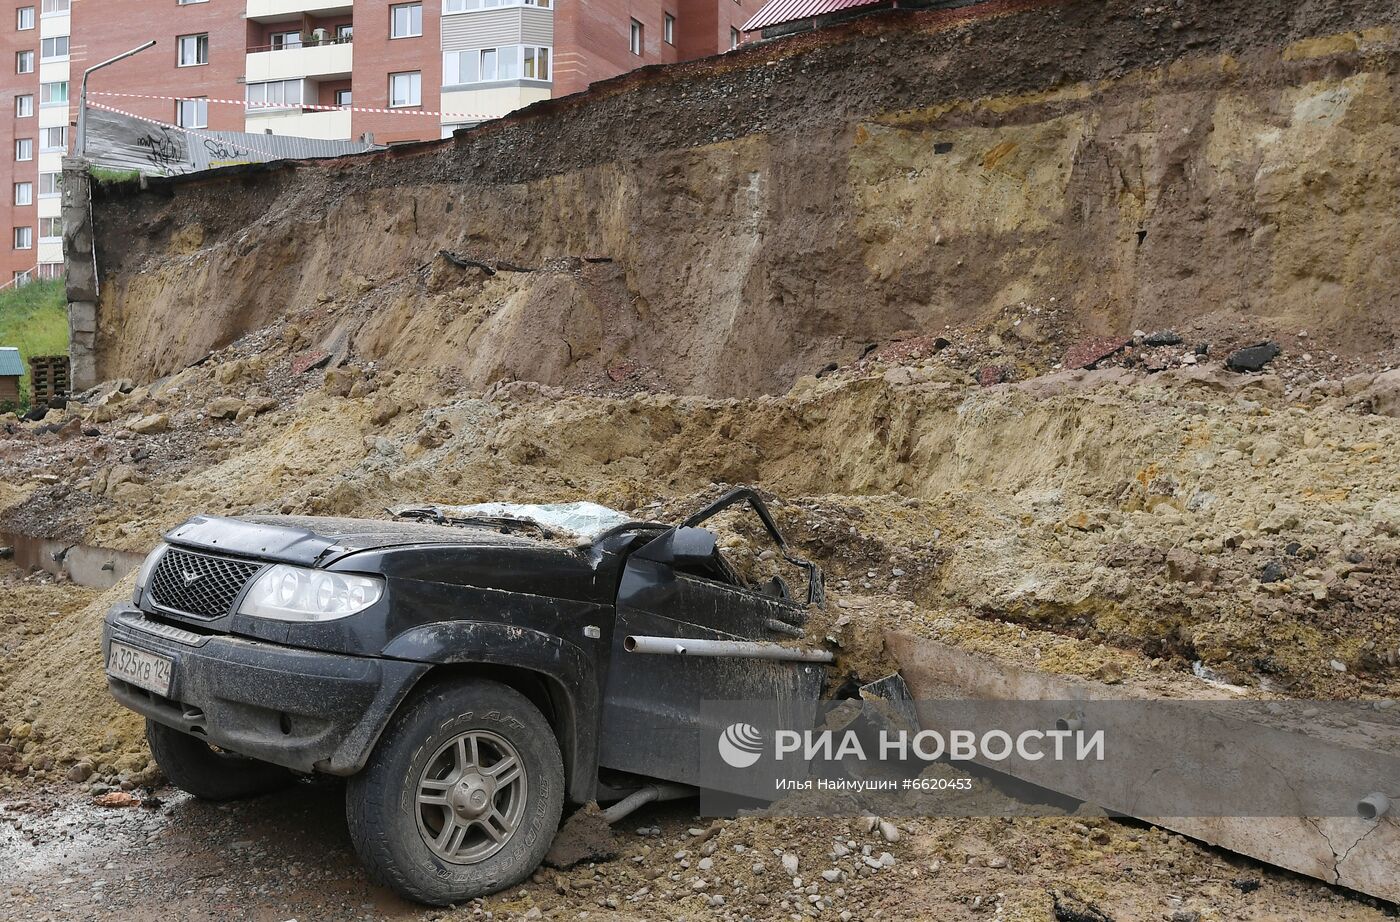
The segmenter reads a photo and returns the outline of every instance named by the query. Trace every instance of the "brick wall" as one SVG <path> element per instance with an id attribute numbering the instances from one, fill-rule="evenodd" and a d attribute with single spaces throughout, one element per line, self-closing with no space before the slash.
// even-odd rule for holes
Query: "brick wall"
<path id="1" fill-rule="evenodd" d="M 358 107 L 387 108 L 391 72 L 421 71 L 421 110 L 436 112 L 440 109 L 442 75 L 441 52 L 441 0 L 424 0 L 422 35 L 418 37 L 390 39 L 390 0 L 357 0 L 355 6 L 354 70 L 352 80 L 353 104 Z M 440 132 L 438 116 L 356 112 L 352 121 L 355 136 L 371 131 L 376 142 L 382 143 L 439 137 Z"/>
<path id="2" fill-rule="evenodd" d="M 18 207 L 14 205 L 14 182 L 31 182 L 34 187 L 33 203 L 38 201 L 38 71 L 39 43 L 38 14 L 39 0 L 6 3 L 0 10 L 0 285 L 11 282 L 14 272 L 32 269 L 37 262 L 37 244 L 38 234 L 36 206 Z M 20 225 L 33 227 L 35 246 L 30 250 L 16 251 L 13 247 L 13 228 Z M 33 50 L 36 62 L 35 72 L 25 75 L 15 74 L 15 54 L 21 50 Z M 22 94 L 34 95 L 35 115 L 22 119 L 15 118 L 15 97 Z M 24 163 L 15 162 L 15 140 L 20 137 L 33 139 L 33 159 Z M 22 6 L 35 6 L 35 29 L 17 31 L 17 9 Z"/>
<path id="3" fill-rule="evenodd" d="M 180 5 L 171 0 L 160 2 L 158 12 L 150 0 L 72 0 L 71 74 L 74 120 L 82 70 L 153 38 L 159 43 L 154 47 L 91 76 L 89 90 L 243 99 L 242 80 L 245 68 L 248 26 L 242 16 L 246 5 L 238 0 L 220 0 Z M 175 122 L 175 102 L 168 100 L 148 100 L 91 96 L 92 100 L 164 122 Z M 177 36 L 200 33 L 209 34 L 209 64 L 200 66 L 177 67 Z M 209 104 L 209 128 L 221 130 L 244 130 L 244 114 L 241 105 Z"/>

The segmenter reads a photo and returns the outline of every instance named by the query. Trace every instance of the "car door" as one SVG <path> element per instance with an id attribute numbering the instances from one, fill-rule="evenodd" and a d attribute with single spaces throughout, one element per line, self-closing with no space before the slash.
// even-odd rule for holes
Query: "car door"
<path id="1" fill-rule="evenodd" d="M 627 649 L 628 637 L 668 638 L 685 647 L 684 641 L 709 640 L 781 643 L 797 658 L 812 652 L 793 643 L 805 618 L 804 606 L 774 593 L 745 586 L 717 548 L 705 563 L 671 551 L 678 540 L 714 538 L 696 524 L 741 499 L 753 501 L 784 555 L 788 552 L 759 499 L 747 491 L 725 505 L 705 510 L 631 554 L 621 577 L 603 712 L 600 757 L 601 767 L 703 787 L 695 747 L 717 739 L 724 728 L 705 726 L 702 701 L 750 701 L 808 703 L 817 700 L 826 680 L 823 664 L 803 661 L 632 652 Z M 821 601 L 819 570 L 800 560 L 812 576 L 808 596 Z"/>

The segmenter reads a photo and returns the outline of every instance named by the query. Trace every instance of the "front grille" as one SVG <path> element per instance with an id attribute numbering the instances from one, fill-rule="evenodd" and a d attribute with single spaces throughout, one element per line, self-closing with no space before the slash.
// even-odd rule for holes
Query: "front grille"
<path id="1" fill-rule="evenodd" d="M 160 560 L 151 579 L 150 594 L 156 605 L 181 613 L 203 618 L 217 618 L 229 613 L 237 597 L 263 565 L 254 563 L 204 555 L 171 548 Z"/>

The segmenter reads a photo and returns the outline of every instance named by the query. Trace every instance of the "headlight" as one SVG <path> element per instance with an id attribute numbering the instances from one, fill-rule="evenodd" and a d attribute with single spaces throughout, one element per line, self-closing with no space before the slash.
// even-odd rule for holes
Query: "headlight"
<path id="1" fill-rule="evenodd" d="M 133 604 L 138 606 L 151 577 L 158 563 L 170 546 L 162 543 L 146 557 L 138 572 L 133 595 Z"/>
<path id="2" fill-rule="evenodd" d="M 285 621 L 315 622 L 333 620 L 353 615 L 369 607 L 379 600 L 383 593 L 384 581 L 378 578 L 311 569 L 279 564 L 268 568 L 256 580 L 238 609 L 239 614 Z"/>

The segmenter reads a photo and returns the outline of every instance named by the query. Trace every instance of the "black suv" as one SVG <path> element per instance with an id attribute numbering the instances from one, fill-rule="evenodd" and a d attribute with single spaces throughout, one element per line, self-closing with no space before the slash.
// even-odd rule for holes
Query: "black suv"
<path id="1" fill-rule="evenodd" d="M 117 605 L 106 616 L 102 647 L 112 694 L 145 718 L 152 753 L 171 782 L 200 798 L 225 799 L 260 793 L 312 772 L 348 776 L 346 808 L 351 836 L 364 863 L 381 881 L 418 902 L 445 904 L 506 888 L 532 873 L 552 843 L 565 802 L 643 801 L 661 789 L 691 791 L 701 786 L 696 759 L 676 741 L 698 730 L 700 699 L 818 699 L 831 654 L 800 644 L 806 606 L 823 602 L 821 571 L 790 552 L 759 495 L 747 488 L 732 491 L 678 525 L 642 522 L 593 504 L 402 508 L 392 520 L 197 516 L 170 532 L 141 568 L 131 604 Z M 743 575 L 701 523 L 729 508 L 756 514 L 772 551 L 744 552 L 745 561 L 782 561 L 807 573 L 806 603 L 794 601 L 782 577 Z"/>

